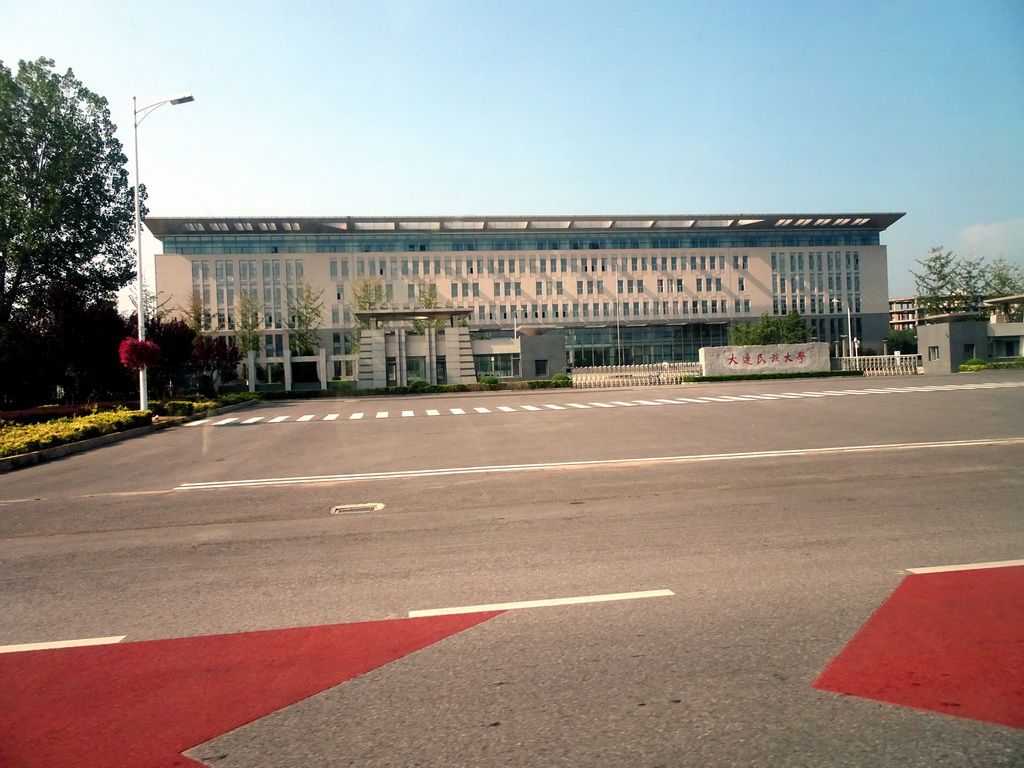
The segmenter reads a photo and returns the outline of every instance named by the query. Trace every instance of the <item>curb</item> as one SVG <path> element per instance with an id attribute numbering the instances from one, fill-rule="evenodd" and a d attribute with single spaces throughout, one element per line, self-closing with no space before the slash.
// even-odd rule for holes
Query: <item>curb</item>
<path id="1" fill-rule="evenodd" d="M 38 464 L 47 461 L 87 451 L 121 441 L 138 437 L 201 418 L 207 418 L 216 414 L 225 413 L 245 408 L 262 401 L 254 400 L 221 407 L 185 418 L 170 418 L 150 425 L 105 435 L 24 454 L 0 458 L 0 473 Z"/>

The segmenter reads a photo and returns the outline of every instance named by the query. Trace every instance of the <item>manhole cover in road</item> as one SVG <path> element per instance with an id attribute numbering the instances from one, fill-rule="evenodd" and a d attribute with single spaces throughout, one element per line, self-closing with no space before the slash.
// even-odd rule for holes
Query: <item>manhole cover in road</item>
<path id="1" fill-rule="evenodd" d="M 331 515 L 350 514 L 357 514 L 375 512 L 383 509 L 385 505 L 382 503 L 364 503 L 360 504 L 338 505 L 331 508 Z"/>

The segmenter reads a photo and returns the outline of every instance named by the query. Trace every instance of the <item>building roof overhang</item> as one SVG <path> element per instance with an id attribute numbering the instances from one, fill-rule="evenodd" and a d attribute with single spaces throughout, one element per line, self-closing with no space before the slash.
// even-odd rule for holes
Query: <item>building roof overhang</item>
<path id="1" fill-rule="evenodd" d="M 1024 294 L 1021 295 L 998 297 L 987 300 L 982 303 L 992 306 L 1003 306 L 1024 303 Z"/>
<path id="2" fill-rule="evenodd" d="M 225 235 L 248 236 L 310 234 L 384 235 L 389 234 L 448 234 L 546 232 L 582 233 L 587 232 L 692 231 L 710 233 L 725 230 L 759 230 L 816 229 L 885 230 L 906 213 L 801 213 L 797 214 L 644 215 L 598 215 L 490 216 L 291 217 L 147 217 L 144 222 L 156 238 L 178 235 Z"/>

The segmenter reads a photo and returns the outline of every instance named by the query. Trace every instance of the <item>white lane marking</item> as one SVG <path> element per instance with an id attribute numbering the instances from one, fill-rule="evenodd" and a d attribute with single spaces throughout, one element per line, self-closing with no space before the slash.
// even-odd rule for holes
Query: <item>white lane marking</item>
<path id="1" fill-rule="evenodd" d="M 565 410 L 566 408 L 564 406 L 547 404 L 542 407 L 554 410 Z"/>
<path id="2" fill-rule="evenodd" d="M 991 569 L 995 568 L 1024 566 L 1024 559 L 1012 560 L 996 561 L 977 563 L 942 566 L 912 568 L 904 569 L 910 573 L 917 574 L 937 573 L 966 570 Z"/>
<path id="3" fill-rule="evenodd" d="M 684 403 L 701 403 L 705 402 L 704 400 L 693 398 L 676 398 L 677 402 Z"/>
<path id="4" fill-rule="evenodd" d="M 435 609 L 415 610 L 408 613 L 409 618 L 417 617 L 436 616 L 489 611 L 501 611 L 528 608 L 573 605 L 602 602 L 638 599 L 675 595 L 671 590 L 664 589 L 636 592 L 536 600 Z"/>
<path id="5" fill-rule="evenodd" d="M 772 396 L 768 395 L 749 395 L 744 399 L 762 400 L 769 399 L 776 399 Z"/>
<path id="6" fill-rule="evenodd" d="M 199 420 L 193 421 L 185 424 L 185 426 L 191 427 L 194 426 L 198 426 L 207 423 L 211 419 L 201 419 Z"/>
<path id="7" fill-rule="evenodd" d="M 524 410 L 531 411 L 538 411 L 542 410 L 538 407 L 529 405 L 525 405 L 520 407 Z"/>
<path id="8" fill-rule="evenodd" d="M 636 403 L 621 401 L 610 401 L 614 405 L 618 405 L 626 407 L 636 407 Z"/>
<path id="9" fill-rule="evenodd" d="M 723 398 L 717 397 L 701 397 L 703 398 L 698 398 L 693 401 L 695 402 L 729 402 Z"/>
<path id="10" fill-rule="evenodd" d="M 315 416 L 313 415 L 303 415 L 297 419 L 297 421 L 302 422 L 307 422 L 312 420 Z"/>
<path id="11" fill-rule="evenodd" d="M 499 405 L 498 410 L 505 412 L 516 412 L 516 409 L 508 406 L 500 406 Z"/>
<path id="12" fill-rule="evenodd" d="M 356 413 L 353 413 L 349 418 L 349 420 L 358 420 L 363 418 L 365 413 L 359 412 Z"/>
<path id="13" fill-rule="evenodd" d="M 662 404 L 659 402 L 647 400 L 638 400 L 633 402 L 637 404 L 656 406 Z"/>
<path id="14" fill-rule="evenodd" d="M 826 396 L 815 392 L 807 392 L 795 393 L 789 392 L 791 393 L 779 393 L 785 395 L 793 395 L 797 397 L 821 397 Z"/>
<path id="15" fill-rule="evenodd" d="M 490 409 L 487 408 L 477 407 L 473 410 L 479 413 L 491 413 Z"/>
<path id="16" fill-rule="evenodd" d="M 831 396 L 844 396 L 848 394 L 847 392 L 837 391 L 820 391 L 820 394 Z"/>
<path id="17" fill-rule="evenodd" d="M 277 416 L 279 417 L 272 418 L 269 423 L 279 423 L 284 421 L 289 417 L 287 416 Z"/>
<path id="18" fill-rule="evenodd" d="M 238 421 L 238 417 L 229 417 L 213 423 L 212 426 L 217 426 L 227 424 L 233 422 Z"/>
<path id="19" fill-rule="evenodd" d="M 603 408 L 614 408 L 614 406 L 609 404 L 597 402 L 593 402 L 588 404 L 590 405 Z"/>
<path id="20" fill-rule="evenodd" d="M 252 417 L 241 422 L 241 424 L 249 424 L 256 423 L 263 420 L 264 417 Z"/>
<path id="21" fill-rule="evenodd" d="M 746 401 L 751 398 L 744 396 L 722 396 L 722 399 L 729 401 Z"/>
<path id="22" fill-rule="evenodd" d="M 341 475 L 266 478 L 232 481 L 219 481 L 181 484 L 172 490 L 198 490 L 202 489 L 349 482 L 371 480 L 387 480 L 474 474 L 554 470 L 667 463 L 686 463 L 841 454 L 848 453 L 943 448 L 1018 445 L 1024 444 L 1024 437 L 951 441 L 862 445 L 715 454 L 704 454 L 558 462 L 526 464 L 478 466 Z"/>
<path id="23" fill-rule="evenodd" d="M 403 410 L 402 413 L 402 417 L 413 417 L 414 415 L 414 411 L 408 410 Z"/>
<path id="24" fill-rule="evenodd" d="M 588 409 L 591 407 L 588 405 L 581 404 L 575 403 L 568 403 L 567 405 L 574 408 L 581 409 Z"/>
<path id="25" fill-rule="evenodd" d="M 430 409 L 429 408 L 426 412 L 428 416 L 439 416 L 440 414 L 438 410 Z"/>
<path id="26" fill-rule="evenodd" d="M 8 653 L 39 650 L 90 646 L 117 643 L 124 640 L 126 636 L 111 636 L 107 637 L 89 638 L 83 639 L 11 645 L 0 646 L 0 653 Z"/>
<path id="27" fill-rule="evenodd" d="M 836 391 L 841 394 L 854 395 L 863 395 L 871 393 L 861 390 L 845 390 L 841 391 Z"/>
<path id="28" fill-rule="evenodd" d="M 389 414 L 389 412 L 385 411 L 383 412 L 378 412 L 376 413 L 376 417 L 377 419 L 388 418 Z"/>
<path id="29" fill-rule="evenodd" d="M 672 404 L 677 404 L 677 400 L 667 399 L 659 399 L 655 402 L 661 403 Z"/>
<path id="30" fill-rule="evenodd" d="M 331 421 L 336 420 L 339 418 L 340 414 L 336 413 L 330 413 L 332 414 L 328 414 L 324 417 L 324 421 Z"/>
<path id="31" fill-rule="evenodd" d="M 466 413 L 465 410 L 458 408 L 453 408 L 449 410 L 452 414 L 459 415 L 463 415 Z"/>

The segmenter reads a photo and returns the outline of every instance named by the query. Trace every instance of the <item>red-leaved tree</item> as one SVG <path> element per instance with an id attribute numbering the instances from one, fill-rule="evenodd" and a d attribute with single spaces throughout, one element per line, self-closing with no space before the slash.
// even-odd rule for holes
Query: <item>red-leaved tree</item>
<path id="1" fill-rule="evenodd" d="M 134 371 L 155 367 L 160 362 L 161 352 L 160 347 L 151 341 L 134 338 L 126 338 L 121 343 L 119 349 L 120 359 L 123 365 Z"/>

